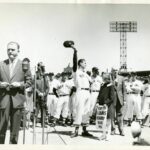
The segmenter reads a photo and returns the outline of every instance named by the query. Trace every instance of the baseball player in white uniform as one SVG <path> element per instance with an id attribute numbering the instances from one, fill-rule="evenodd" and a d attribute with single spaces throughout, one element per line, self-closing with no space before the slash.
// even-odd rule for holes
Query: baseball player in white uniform
<path id="1" fill-rule="evenodd" d="M 129 117 L 133 114 L 130 114 L 131 110 L 130 112 L 131 107 L 129 106 L 132 104 L 130 104 L 132 100 L 132 91 L 131 86 L 132 88 L 132 81 L 131 76 L 129 73 L 127 81 L 125 83 L 126 95 L 125 99 L 126 98 L 125 110 L 124 115 L 124 121 L 125 119 L 128 123 L 128 126 L 131 126 L 131 118 Z"/>
<path id="2" fill-rule="evenodd" d="M 136 76 L 133 72 L 131 75 L 132 80 L 132 84 L 130 86 L 130 91 L 127 93 L 130 94 L 130 99 L 128 103 L 128 109 L 127 116 L 129 120 L 132 120 L 133 118 L 134 113 L 136 115 L 136 119 L 140 121 L 142 119 L 141 106 L 141 95 L 140 95 L 142 88 L 142 82 L 136 79 Z"/>
<path id="3" fill-rule="evenodd" d="M 56 97 L 58 97 L 58 99 L 56 109 L 54 116 L 54 118 L 55 118 L 53 123 L 52 126 L 55 126 L 56 125 L 56 121 L 60 118 L 61 111 L 62 113 L 63 121 L 62 125 L 64 126 L 68 126 L 66 124 L 66 119 L 68 116 L 69 103 L 70 93 L 74 85 L 69 82 L 67 78 L 67 74 L 66 73 L 62 73 L 61 81 L 59 83 L 54 89 L 54 94 L 55 92 Z"/>
<path id="4" fill-rule="evenodd" d="M 58 100 L 53 91 L 53 88 L 57 86 L 59 81 L 55 79 L 54 78 L 54 74 L 53 73 L 49 73 L 49 92 L 47 100 L 47 105 L 49 117 L 49 121 L 50 123 L 51 119 L 53 119 L 55 111 L 56 111 L 57 100 Z"/>
<path id="5" fill-rule="evenodd" d="M 82 125 L 83 127 L 82 137 L 83 136 L 91 136 L 93 135 L 89 134 L 86 128 L 89 123 L 90 111 L 90 98 L 89 100 L 90 94 L 90 85 L 91 79 L 88 74 L 87 74 L 85 70 L 86 66 L 86 61 L 84 59 L 80 59 L 78 62 L 78 70 L 77 67 L 77 51 L 78 50 L 74 49 L 73 62 L 74 81 L 75 82 L 76 92 L 75 103 L 76 115 L 74 119 L 75 131 L 71 136 L 71 138 L 79 136 L 78 135 L 79 126 Z"/>
<path id="6" fill-rule="evenodd" d="M 75 102 L 76 88 L 74 87 L 71 92 L 69 100 L 69 108 L 68 119 L 68 123 L 67 121 L 68 125 L 73 125 L 73 121 L 75 117 L 76 113 L 75 108 Z M 72 78 L 67 81 L 72 83 L 69 84 L 74 85 L 74 79 Z"/>
<path id="7" fill-rule="evenodd" d="M 24 104 L 24 106 L 26 111 L 26 115 L 27 123 L 26 125 L 29 129 L 30 124 L 31 112 L 33 112 L 33 96 L 32 91 L 33 93 L 32 88 L 33 87 L 30 87 L 26 89 L 25 92 L 26 96 L 26 100 Z"/>
<path id="8" fill-rule="evenodd" d="M 147 79 L 147 80 L 143 87 L 143 99 L 142 114 L 143 120 L 142 124 L 144 125 L 149 121 L 147 121 L 150 115 L 150 79 Z M 149 126 L 149 123 L 148 124 Z"/>
<path id="9" fill-rule="evenodd" d="M 90 92 L 91 90 L 90 99 L 90 112 L 91 122 L 92 120 L 92 116 L 94 120 L 94 116 L 93 112 L 95 111 L 95 107 L 97 99 L 100 89 L 102 83 L 102 79 L 99 75 L 99 72 L 97 67 L 93 67 L 92 70 L 91 83 Z"/>

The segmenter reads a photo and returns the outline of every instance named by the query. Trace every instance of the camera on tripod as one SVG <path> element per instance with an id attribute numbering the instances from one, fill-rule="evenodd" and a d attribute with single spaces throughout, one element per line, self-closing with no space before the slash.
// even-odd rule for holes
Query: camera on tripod
<path id="1" fill-rule="evenodd" d="M 43 62 L 39 62 L 37 67 L 37 71 L 43 74 L 45 73 L 45 64 L 44 66 Z"/>

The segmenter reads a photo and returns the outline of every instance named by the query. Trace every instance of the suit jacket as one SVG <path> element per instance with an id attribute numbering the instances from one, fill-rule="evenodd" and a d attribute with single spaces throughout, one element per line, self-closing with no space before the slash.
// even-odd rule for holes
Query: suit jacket
<path id="1" fill-rule="evenodd" d="M 31 86 L 31 73 L 29 69 L 27 73 L 23 72 L 22 67 L 22 61 L 20 60 L 17 61 L 15 68 L 14 68 L 12 77 L 10 79 L 9 70 L 9 59 L 8 59 L 1 62 L 0 63 L 0 109 L 2 109 L 6 108 L 8 102 L 9 102 L 11 98 L 13 103 L 13 108 L 23 108 L 23 105 L 26 98 L 25 97 L 25 88 L 27 88 Z M 21 87 L 15 88 L 6 87 L 8 88 L 2 88 L 1 83 L 2 82 L 7 82 L 11 84 L 11 83 L 15 82 L 19 82 L 21 83 Z"/>
<path id="2" fill-rule="evenodd" d="M 119 101 L 122 106 L 124 104 L 125 94 L 125 88 L 124 77 L 123 77 L 119 75 L 118 75 L 117 79 L 117 83 L 116 84 L 114 83 L 115 88 L 116 92 L 116 98 L 114 104 L 116 107 L 117 99 Z"/>
<path id="3" fill-rule="evenodd" d="M 37 78 L 36 83 L 36 94 L 38 95 L 36 95 L 38 99 L 42 99 L 39 97 L 39 93 L 44 93 L 44 97 L 43 97 L 45 101 L 47 100 L 47 96 L 49 92 L 49 85 L 48 78 L 45 76 L 41 76 L 43 77 Z"/>
<path id="4" fill-rule="evenodd" d="M 100 90 L 97 100 L 97 102 L 101 105 L 107 104 L 109 107 L 112 103 L 113 104 L 115 97 L 115 90 L 113 85 L 109 83 L 105 83 L 101 86 Z"/>

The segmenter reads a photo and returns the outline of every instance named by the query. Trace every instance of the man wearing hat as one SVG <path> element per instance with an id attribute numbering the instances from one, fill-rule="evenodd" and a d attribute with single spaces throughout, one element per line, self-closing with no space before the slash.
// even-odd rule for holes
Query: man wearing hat
<path id="1" fill-rule="evenodd" d="M 50 121 L 53 119 L 54 115 L 54 114 L 56 110 L 57 99 L 53 91 L 53 89 L 56 85 L 57 84 L 57 80 L 55 79 L 54 78 L 54 73 L 49 73 L 48 75 L 49 79 L 48 77 L 49 89 L 49 91 L 47 99 L 47 106 L 48 110 L 49 120 Z"/>
<path id="2" fill-rule="evenodd" d="M 57 86 L 53 88 L 55 89 L 53 89 L 54 93 L 58 99 L 56 107 L 56 110 L 54 114 L 54 120 L 52 126 L 55 126 L 56 124 L 56 122 L 60 117 L 62 111 L 63 122 L 62 124 L 63 126 L 67 126 L 66 124 L 66 120 L 68 116 L 69 102 L 70 95 L 71 89 L 72 89 L 74 85 L 70 84 L 72 83 L 68 81 L 68 76 L 64 71 L 61 75 L 61 82 L 60 80 L 59 84 L 55 85 Z"/>
<path id="3" fill-rule="evenodd" d="M 130 111 L 131 113 L 130 108 L 130 104 L 131 102 L 130 101 L 132 100 L 132 96 L 131 92 L 132 92 L 131 86 L 132 84 L 131 75 L 130 73 L 127 77 L 127 79 L 125 83 L 126 95 L 126 107 L 124 115 L 124 121 L 125 119 L 128 123 L 128 126 L 131 126 L 131 121 L 128 117 Z"/>
<path id="4" fill-rule="evenodd" d="M 130 93 L 130 100 L 129 102 L 127 115 L 128 119 L 132 121 L 133 119 L 133 115 L 135 114 L 137 120 L 141 121 L 142 117 L 141 108 L 141 96 L 140 94 L 142 89 L 142 85 L 141 81 L 137 80 L 137 78 L 136 73 L 132 72 L 131 75 L 131 79 L 132 83 L 131 81 L 132 85 L 131 83 L 130 88 L 131 89 L 129 95 Z"/>
<path id="5" fill-rule="evenodd" d="M 61 73 L 57 73 L 55 76 L 55 79 L 58 81 L 60 81 Z"/>

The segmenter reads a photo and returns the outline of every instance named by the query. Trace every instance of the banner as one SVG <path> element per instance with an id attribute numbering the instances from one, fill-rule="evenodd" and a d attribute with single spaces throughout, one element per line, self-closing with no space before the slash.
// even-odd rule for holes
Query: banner
<path id="1" fill-rule="evenodd" d="M 96 128 L 100 130 L 100 131 L 104 131 L 106 128 L 107 113 L 107 108 L 108 110 L 107 106 L 98 105 L 97 107 L 96 122 Z"/>

